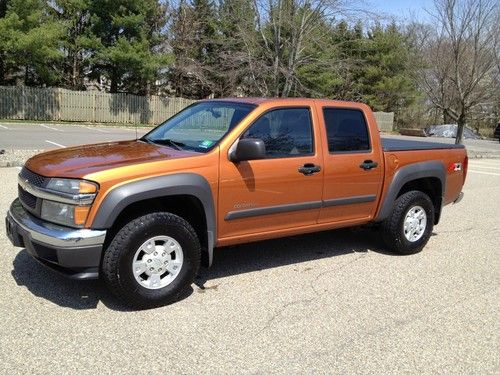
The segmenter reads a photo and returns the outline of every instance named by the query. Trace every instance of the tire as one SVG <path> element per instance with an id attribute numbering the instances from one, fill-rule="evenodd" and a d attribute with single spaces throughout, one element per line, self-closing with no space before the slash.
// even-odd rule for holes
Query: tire
<path id="1" fill-rule="evenodd" d="M 180 298 L 193 282 L 200 266 L 201 254 L 200 244 L 196 233 L 190 224 L 180 217 L 170 213 L 158 212 L 142 216 L 131 221 L 120 229 L 105 251 L 102 264 L 102 274 L 106 284 L 113 294 L 126 304 L 141 309 L 161 306 L 174 302 Z"/>
<path id="2" fill-rule="evenodd" d="M 382 236 L 385 243 L 391 251 L 404 255 L 408 255 L 415 254 L 421 251 L 427 243 L 432 233 L 434 222 L 434 206 L 428 195 L 420 191 L 409 191 L 396 199 L 393 209 L 390 215 L 382 224 Z"/>

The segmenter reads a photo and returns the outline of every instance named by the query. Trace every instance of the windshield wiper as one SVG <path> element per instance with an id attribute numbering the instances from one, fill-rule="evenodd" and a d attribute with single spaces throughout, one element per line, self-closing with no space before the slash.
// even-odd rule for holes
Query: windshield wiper
<path id="1" fill-rule="evenodd" d="M 142 138 L 142 140 L 147 141 L 145 142 L 169 146 L 177 150 L 183 150 L 183 147 L 186 146 L 184 143 L 176 141 L 169 139 L 156 139 Z"/>

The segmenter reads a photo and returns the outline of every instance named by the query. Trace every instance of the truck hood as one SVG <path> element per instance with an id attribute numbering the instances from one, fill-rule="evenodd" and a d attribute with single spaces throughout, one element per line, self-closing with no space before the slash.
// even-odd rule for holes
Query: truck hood
<path id="1" fill-rule="evenodd" d="M 187 157 L 199 154 L 187 151 L 179 151 L 169 147 L 151 144 L 140 141 L 128 141 L 112 142 L 78 146 L 50 151 L 35 156 L 29 159 L 26 163 L 26 167 L 32 171 L 41 175 L 51 177 L 68 177 L 81 178 L 88 174 L 114 168 L 135 164 Z"/>

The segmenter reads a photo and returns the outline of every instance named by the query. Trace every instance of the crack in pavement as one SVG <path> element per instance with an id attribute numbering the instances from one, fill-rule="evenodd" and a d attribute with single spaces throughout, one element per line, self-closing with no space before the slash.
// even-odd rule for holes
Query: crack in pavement
<path id="1" fill-rule="evenodd" d="M 272 317 L 268 320 L 266 324 L 259 333 L 259 334 L 266 330 L 270 328 L 274 321 L 289 307 L 301 304 L 307 304 L 312 302 L 315 298 L 310 298 L 306 299 L 303 299 L 289 302 L 283 305 L 279 308 L 277 312 L 274 313 Z"/>
<path id="2" fill-rule="evenodd" d="M 308 304 L 320 297 L 322 293 L 316 290 L 313 283 L 317 281 L 321 277 L 327 274 L 332 272 L 339 271 L 352 264 L 360 260 L 368 255 L 368 251 L 363 253 L 359 253 L 355 251 L 352 252 L 355 254 L 361 254 L 354 259 L 338 267 L 320 273 L 313 279 L 315 280 L 308 282 L 315 294 L 315 297 L 309 298 L 288 302 L 280 306 L 276 312 L 268 319 L 265 325 L 261 330 L 259 334 L 271 327 L 278 317 L 282 315 L 289 307 L 294 306 L 301 304 Z"/>
<path id="3" fill-rule="evenodd" d="M 368 249 L 366 252 L 360 253 L 353 250 L 353 254 L 361 254 L 352 260 L 332 269 L 327 270 L 320 273 L 311 281 L 309 282 L 310 286 L 316 295 L 319 296 L 324 293 L 317 290 L 315 286 L 315 283 L 323 276 L 333 272 L 337 272 L 343 269 L 348 266 L 353 264 L 364 258 L 369 254 L 369 253 Z"/>
<path id="4" fill-rule="evenodd" d="M 474 300 L 498 289 L 495 287 L 483 291 L 478 294 L 475 290 L 469 295 L 460 299 L 452 304 L 433 308 L 432 308 L 423 315 L 421 310 L 419 315 L 412 315 L 407 318 L 389 321 L 388 323 L 371 331 L 366 331 L 349 340 L 338 346 L 338 349 L 336 353 L 336 360 L 339 360 L 341 355 L 347 346 L 351 346 L 357 341 L 363 340 L 367 337 L 375 337 L 385 332 L 403 327 L 416 322 L 424 322 L 429 316 L 433 316 L 442 312 L 448 309 L 451 309 L 465 302 Z"/>

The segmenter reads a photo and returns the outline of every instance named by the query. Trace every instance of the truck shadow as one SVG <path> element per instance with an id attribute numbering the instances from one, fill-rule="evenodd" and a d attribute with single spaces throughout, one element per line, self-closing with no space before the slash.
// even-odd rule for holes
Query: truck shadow
<path id="1" fill-rule="evenodd" d="M 344 229 L 290 237 L 222 248 L 215 251 L 214 265 L 210 268 L 202 268 L 195 282 L 194 288 L 201 292 L 205 289 L 204 284 L 209 280 L 293 264 L 298 264 L 318 259 L 335 257 L 356 252 L 363 252 L 372 251 L 383 254 L 393 255 L 385 251 L 377 233 L 367 228 L 358 228 Z M 134 311 L 119 303 L 107 289 L 103 282 L 98 280 L 86 281 L 70 280 L 42 266 L 28 255 L 23 249 L 14 259 L 12 275 L 18 286 L 25 287 L 34 295 L 47 300 L 59 306 L 78 310 L 95 309 L 100 301 L 108 308 L 117 311 Z M 188 298 L 195 290 L 191 288 L 180 299 Z"/>
<path id="2" fill-rule="evenodd" d="M 379 235 L 375 230 L 368 227 L 354 227 L 352 228 L 340 229 L 282 238 L 226 247 L 215 250 L 212 268 L 202 268 L 194 284 L 203 290 L 205 283 L 210 280 L 251 272 L 294 264 L 298 264 L 324 258 L 330 258 L 355 253 L 364 253 L 370 251 L 390 256 L 396 255 L 385 250 Z"/>
<path id="3" fill-rule="evenodd" d="M 119 311 L 127 311 L 131 310 L 119 303 L 107 289 L 102 280 L 71 280 L 53 271 L 46 268 L 35 260 L 24 249 L 18 253 L 13 262 L 13 269 L 11 273 L 18 286 L 27 288 L 34 296 L 45 299 L 59 306 L 78 310 L 95 309 L 100 301 L 106 306 L 111 309 Z"/>

